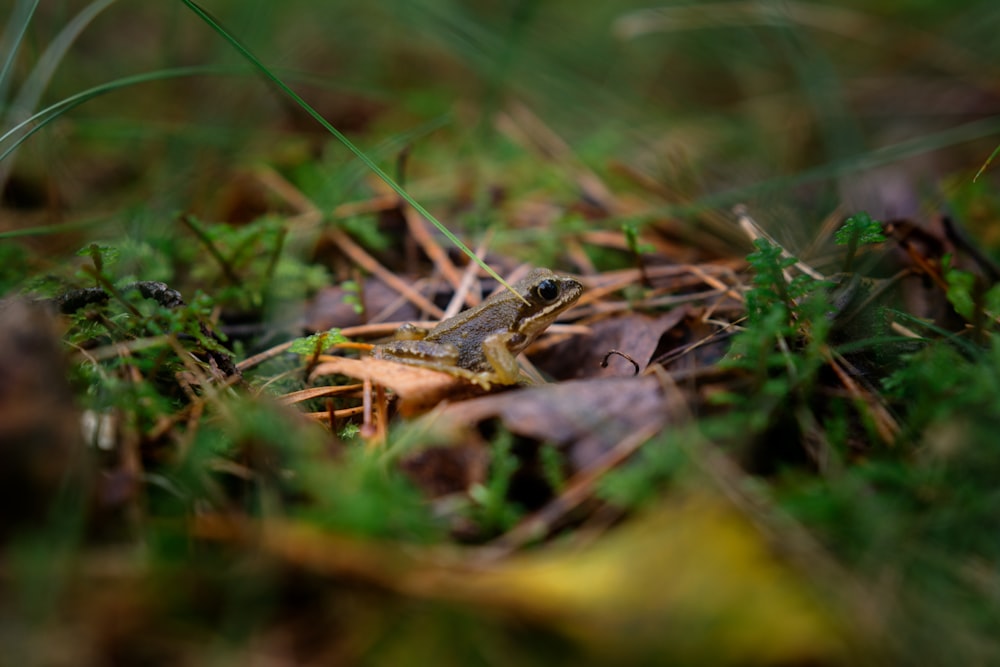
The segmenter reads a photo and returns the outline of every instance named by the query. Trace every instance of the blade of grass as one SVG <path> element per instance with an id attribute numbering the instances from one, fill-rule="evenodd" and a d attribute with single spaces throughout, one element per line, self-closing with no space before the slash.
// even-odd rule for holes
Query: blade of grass
<path id="1" fill-rule="evenodd" d="M 19 229 L 0 232 L 0 241 L 19 237 L 42 236 L 49 234 L 53 234 L 73 231 L 77 231 L 100 225 L 109 221 L 108 217 L 100 217 L 91 219 L 47 225 L 39 225 L 24 229 Z"/>
<path id="2" fill-rule="evenodd" d="M 8 109 L 8 116 L 12 121 L 17 115 L 29 113 L 37 103 L 53 74 L 69 48 L 79 35 L 96 16 L 116 0 L 95 0 L 74 17 L 51 42 L 35 65 Z"/>
<path id="3" fill-rule="evenodd" d="M 72 44 L 89 23 L 116 0 L 94 0 L 76 15 L 51 42 L 37 62 L 16 96 L 8 108 L 7 122 L 15 122 L 20 117 L 30 114 L 40 99 L 52 75 Z M 14 163 L 12 161 L 0 165 L 0 190 L 6 182 Z"/>
<path id="4" fill-rule="evenodd" d="M 93 98 L 131 86 L 158 80 L 210 74 L 229 74 L 246 73 L 245 69 L 197 66 L 160 70 L 126 77 L 102 84 L 75 94 L 60 101 L 36 113 L 13 126 L 0 137 L 0 145 L 22 130 L 30 126 L 7 150 L 0 154 L 0 163 L 9 156 L 22 143 L 33 134 L 58 117 Z"/>
<path id="5" fill-rule="evenodd" d="M 976 182 L 979 178 L 993 161 L 1000 152 L 1000 145 L 998 145 L 992 152 L 973 178 L 973 182 Z"/>
<path id="6" fill-rule="evenodd" d="M 443 224 L 412 197 L 392 178 L 359 148 L 261 62 L 250 50 L 193 0 L 182 0 L 190 9 L 232 46 L 243 57 L 355 155 L 360 161 L 415 210 L 429 221 L 451 242 L 492 277 L 512 293 L 517 294 L 506 281 L 482 260 Z"/>
<path id="7" fill-rule="evenodd" d="M 22 0 L 15 7 L 5 27 L 3 35 L 0 41 L 0 51 L 6 49 L 6 55 L 3 66 L 0 70 L 0 105 L 6 100 L 6 92 L 10 84 L 8 77 L 15 58 L 35 10 L 39 4 L 39 0 Z"/>

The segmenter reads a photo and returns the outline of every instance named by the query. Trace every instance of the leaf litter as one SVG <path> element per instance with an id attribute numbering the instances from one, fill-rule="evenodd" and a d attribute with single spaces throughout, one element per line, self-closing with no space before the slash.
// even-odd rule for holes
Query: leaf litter
<path id="1" fill-rule="evenodd" d="M 455 308 L 432 303 L 422 290 L 434 284 L 438 297 L 469 282 L 445 252 L 429 252 L 445 280 L 416 288 L 397 277 L 374 256 L 337 230 L 322 237 L 349 262 L 375 275 L 355 287 L 357 309 L 345 301 L 345 289 L 319 294 L 303 311 L 302 328 L 319 332 L 332 326 L 356 342 L 319 349 L 298 372 L 303 388 L 278 395 L 279 402 L 297 406 L 327 401 L 328 409 L 302 410 L 335 434 L 358 423 L 368 454 L 407 477 L 452 536 L 453 547 L 411 545 L 322 529 L 309 521 L 328 501 L 313 499 L 304 518 L 270 511 L 261 516 L 237 508 L 272 483 L 284 505 L 320 492 L 283 466 L 303 453 L 272 451 L 273 444 L 253 433 L 200 465 L 217 480 L 211 504 L 175 524 L 184 539 L 259 555 L 286 574 L 375 587 L 359 599 L 390 594 L 431 605 L 470 605 L 507 618 L 520 618 L 568 640 L 589 655 L 645 656 L 659 654 L 695 661 L 710 653 L 715 664 L 838 664 L 870 629 L 845 626 L 845 618 L 868 597 L 835 595 L 809 578 L 809 569 L 777 554 L 788 548 L 785 534 L 762 532 L 731 497 L 743 483 L 739 473 L 721 479 L 705 470 L 715 456 L 691 429 L 694 416 L 722 412 L 716 397 L 757 380 L 737 368 L 720 368 L 732 338 L 745 327 L 747 283 L 738 261 L 725 256 L 693 264 L 674 262 L 655 251 L 641 256 L 642 268 L 584 276 L 588 293 L 569 314 L 571 324 L 558 324 L 529 351 L 531 373 L 548 382 L 490 392 L 443 372 L 347 354 L 423 313 L 438 317 Z M 839 278 L 834 340 L 843 343 L 870 335 L 872 305 L 907 287 L 906 276 L 923 276 L 919 313 L 945 312 L 943 255 L 969 257 L 961 266 L 990 272 L 991 267 L 943 227 L 936 237 L 899 222 L 885 228 L 897 250 L 894 268 L 874 249 L 866 248 L 857 263 L 879 257 L 881 271 L 905 278 Z M 609 503 L 604 484 L 616 470 L 630 475 L 647 448 L 680 447 L 688 461 L 664 479 L 667 499 L 641 510 Z M 899 430 L 869 379 L 879 368 L 862 354 L 834 355 L 827 350 L 822 358 L 832 373 L 823 383 L 827 390 L 854 398 L 860 416 L 891 444 Z M 491 485 L 497 462 L 493 442 L 499 433 L 511 434 L 514 466 L 500 501 L 520 508 L 505 528 L 477 526 L 467 508 Z M 114 507 L 133 505 L 151 453 L 147 442 L 137 464 L 124 458 L 104 471 L 101 495 Z M 790 458 L 821 466 L 829 436 L 810 418 L 798 424 L 804 452 Z M 263 181 L 301 215 L 294 224 L 314 225 L 320 213 L 289 185 L 270 172 Z M 240 363 L 243 374 L 288 355 L 287 343 Z M 354 446 L 336 440 L 323 466 L 346 466 Z M 792 270 L 822 280 L 809 266 L 791 258 L 783 263 L 781 282 L 793 285 Z M 390 433 L 401 418 L 419 442 L 399 448 Z M 620 236 L 591 234 L 582 242 L 621 252 Z M 734 457 L 745 462 L 796 447 L 788 444 Z M 190 433 L 178 441 L 197 442 L 201 428 L 189 418 Z M 886 292 L 872 290 L 870 281 L 891 281 Z M 625 627 L 650 627 L 621 641 Z M 473 289 L 457 302 L 475 303 L 480 297 Z M 33 498 L 53 495 L 44 489 L 24 492 Z M 12 457 L 23 445 L 6 445 L 5 456 Z M 425 251 L 436 241 L 424 234 L 421 243 Z M 341 386 L 341 376 L 364 383 Z M 422 224 L 404 213 L 411 230 Z M 616 207 L 607 191 L 602 206 Z M 65 451 L 50 462 L 70 461 Z M 295 432 L 309 427 L 292 419 Z"/>
<path id="2" fill-rule="evenodd" d="M 127 551 L 80 560 L 66 605 L 76 625 L 61 631 L 88 637 L 77 660 L 96 664 L 109 656 L 143 657 L 147 640 L 172 662 L 199 662 L 191 641 L 221 621 L 244 623 L 255 653 L 349 662 L 415 652 L 435 657 L 434 641 L 453 641 L 456 622 L 487 643 L 557 646 L 558 663 L 852 664 L 858 655 L 877 663 L 898 599 L 867 584 L 899 585 L 840 567 L 837 541 L 802 529 L 813 505 L 794 516 L 782 503 L 781 484 L 797 475 L 829 485 L 917 441 L 911 459 L 964 465 L 971 424 L 934 425 L 923 440 L 906 405 L 907 390 L 887 391 L 911 358 L 939 339 L 955 350 L 952 367 L 979 356 L 1000 315 L 993 290 L 1000 272 L 951 217 L 893 219 L 879 225 L 885 238 L 854 238 L 837 251 L 830 228 L 809 252 L 792 252 L 755 222 L 748 207 L 692 214 L 710 232 L 696 233 L 660 207 L 677 195 L 636 165 L 616 165 L 624 185 L 606 183 L 526 106 L 514 105 L 496 116 L 497 130 L 564 173 L 576 188 L 575 200 L 496 198 L 515 231 L 527 234 L 572 214 L 591 221 L 650 216 L 634 239 L 625 229 L 584 229 L 564 233 L 555 259 L 585 282 L 587 294 L 521 360 L 533 385 L 484 389 L 447 374 L 364 356 L 364 349 L 407 321 L 433 321 L 479 302 L 496 286 L 433 235 L 423 219 L 380 184 L 370 184 L 371 198 L 323 210 L 276 169 L 237 175 L 221 207 L 232 221 L 277 214 L 287 229 L 308 233 L 339 281 L 297 309 L 284 335 L 337 330 L 352 341 L 297 355 L 284 340 L 237 363 L 252 389 L 234 384 L 215 344 L 229 324 L 225 315 L 200 313 L 197 326 L 173 337 L 168 327 L 118 335 L 124 318 L 145 318 L 144 306 L 104 284 L 102 303 L 84 302 L 63 315 L 59 326 L 77 332 L 98 321 L 104 333 L 77 336 L 71 361 L 136 389 L 137 405 L 161 404 L 161 411 L 146 413 L 107 403 L 82 418 L 96 455 L 90 465 L 77 462 L 79 416 L 65 381 L 56 320 L 17 300 L 0 311 L 2 470 L 12 480 L 3 528 L 18 536 L 53 506 L 86 505 L 80 544 L 144 544 L 164 562 L 146 562 Z M 3 574 L 2 589 L 16 590 L 35 573 L 29 537 Z M 370 215 L 395 243 L 370 247 L 342 221 Z M 996 585 L 986 555 L 973 554 L 958 573 L 986 589 Z M 859 498 L 909 483 L 890 470 L 857 484 Z M 484 244 L 476 251 L 508 279 L 527 267 Z M 926 478 L 915 486 L 913 503 L 929 502 L 956 491 Z M 270 618 L 244 620 L 229 614 L 257 596 L 268 599 Z M 240 283 L 240 267 L 202 235 L 229 283 Z M 193 563 L 181 568 L 166 558 L 178 552 Z M 191 617 L 177 626 L 166 623 L 180 609 Z M 108 301 L 127 305 L 126 313 L 107 313 Z"/>

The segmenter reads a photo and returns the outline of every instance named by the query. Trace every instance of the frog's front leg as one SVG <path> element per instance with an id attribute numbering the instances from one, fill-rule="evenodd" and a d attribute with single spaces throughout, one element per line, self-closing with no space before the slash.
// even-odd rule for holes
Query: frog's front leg
<path id="1" fill-rule="evenodd" d="M 524 339 L 522 334 L 510 332 L 503 332 L 487 336 L 482 344 L 483 355 L 488 363 L 497 382 L 504 384 L 516 384 L 520 376 L 520 369 L 515 355 L 511 353 L 510 348 Z"/>
<path id="2" fill-rule="evenodd" d="M 394 333 L 394 340 L 398 341 L 403 340 L 423 340 L 429 334 L 429 330 L 424 328 L 415 326 L 411 323 L 407 323 L 397 328 L 397 329 Z"/>

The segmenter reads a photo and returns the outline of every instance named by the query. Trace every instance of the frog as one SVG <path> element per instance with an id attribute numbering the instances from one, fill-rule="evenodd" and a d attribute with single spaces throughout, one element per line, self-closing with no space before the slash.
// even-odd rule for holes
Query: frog
<path id="1" fill-rule="evenodd" d="M 562 313 L 578 301 L 584 290 L 582 284 L 572 277 L 557 274 L 546 268 L 536 268 L 511 286 L 513 290 L 501 289 L 477 305 L 441 322 L 429 330 L 409 324 L 400 327 L 391 341 L 373 347 L 374 357 L 429 368 L 464 378 L 487 389 L 493 384 L 516 385 L 521 377 L 516 357 Z"/>

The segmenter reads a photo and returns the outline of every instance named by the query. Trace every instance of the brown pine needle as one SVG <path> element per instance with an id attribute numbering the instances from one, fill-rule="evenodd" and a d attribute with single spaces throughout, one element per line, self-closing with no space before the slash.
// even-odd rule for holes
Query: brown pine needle
<path id="1" fill-rule="evenodd" d="M 440 318 L 444 312 L 394 273 L 386 268 L 343 231 L 335 226 L 331 226 L 323 230 L 345 255 L 356 264 L 378 278 L 401 294 L 417 307 L 435 317 Z M 323 217 L 318 207 L 293 185 L 272 169 L 260 169 L 257 174 L 262 183 L 281 197 L 290 205 L 301 213 L 314 216 L 318 222 Z"/>

